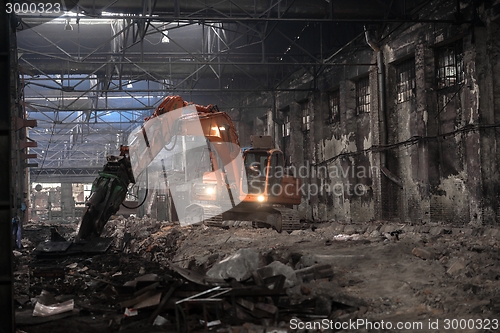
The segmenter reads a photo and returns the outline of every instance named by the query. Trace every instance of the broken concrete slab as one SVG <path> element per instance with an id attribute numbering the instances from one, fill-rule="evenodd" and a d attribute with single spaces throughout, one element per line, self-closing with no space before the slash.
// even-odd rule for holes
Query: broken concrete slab
<path id="1" fill-rule="evenodd" d="M 366 232 L 370 234 L 375 231 L 379 231 L 381 227 L 379 224 L 369 224 L 367 227 Z"/>
<path id="2" fill-rule="evenodd" d="M 440 235 L 444 233 L 444 228 L 442 227 L 432 227 L 431 229 L 430 227 L 429 233 L 434 236 Z"/>
<path id="3" fill-rule="evenodd" d="M 386 224 L 381 227 L 379 231 L 384 234 L 385 233 L 389 233 L 399 228 L 398 226 L 390 224 Z"/>
<path id="4" fill-rule="evenodd" d="M 434 254 L 430 251 L 420 248 L 414 248 L 412 251 L 413 254 L 418 257 L 425 260 L 429 260 L 434 259 Z"/>
<path id="5" fill-rule="evenodd" d="M 247 279 L 252 276 L 252 272 L 258 269 L 261 262 L 261 256 L 257 250 L 249 248 L 245 248 L 237 251 L 232 255 L 213 265 L 213 267 L 207 271 L 207 276 L 212 278 L 225 280 L 226 279 L 232 278 L 239 282 Z"/>
<path id="6" fill-rule="evenodd" d="M 498 237 L 500 234 L 500 229 L 496 228 L 488 228 L 484 230 L 484 235 L 490 237 Z"/>
<path id="7" fill-rule="evenodd" d="M 294 269 L 278 261 L 274 261 L 268 265 L 258 269 L 257 272 L 263 280 L 264 279 L 274 276 L 281 275 L 285 276 L 285 280 L 284 287 L 287 288 L 292 287 L 297 284 L 298 280 Z"/>
<path id="8" fill-rule="evenodd" d="M 344 228 L 343 233 L 347 235 L 352 235 L 356 233 L 356 227 L 353 225 L 346 225 Z"/>
<path id="9" fill-rule="evenodd" d="M 332 226 L 334 232 L 337 233 L 342 233 L 344 229 L 345 226 L 343 224 L 337 223 L 333 223 Z"/>
<path id="10" fill-rule="evenodd" d="M 191 282 L 201 285 L 205 285 L 210 286 L 217 285 L 222 286 L 228 284 L 221 278 L 212 278 L 200 273 L 187 269 L 177 266 L 172 263 L 168 262 L 169 267 L 175 272 L 181 276 L 185 279 Z"/>
<path id="11" fill-rule="evenodd" d="M 296 268 L 300 269 L 303 268 L 315 265 L 316 264 L 319 262 L 317 257 L 315 255 L 311 254 L 307 254 L 302 256 L 296 266 Z"/>
<path id="12" fill-rule="evenodd" d="M 409 232 L 413 232 L 417 229 L 415 228 L 417 227 L 409 225 L 405 225 L 402 229 L 403 231 L 407 233 Z"/>
<path id="13" fill-rule="evenodd" d="M 462 259 L 456 259 L 452 261 L 452 263 L 447 270 L 446 273 L 450 275 L 455 275 L 461 271 L 466 268 L 466 264 L 464 260 Z"/>
<path id="14" fill-rule="evenodd" d="M 330 264 L 317 264 L 312 266 L 295 271 L 297 278 L 303 282 L 308 282 L 312 280 L 322 279 L 325 278 L 329 278 L 333 276 L 333 272 L 332 268 Z"/>

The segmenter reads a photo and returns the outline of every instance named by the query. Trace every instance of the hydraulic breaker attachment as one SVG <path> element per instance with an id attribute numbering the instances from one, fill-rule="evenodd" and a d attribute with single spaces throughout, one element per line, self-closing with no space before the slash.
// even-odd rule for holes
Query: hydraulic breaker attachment
<path id="1" fill-rule="evenodd" d="M 95 179 L 92 185 L 91 194 L 86 203 L 86 207 L 78 227 L 75 242 L 83 241 L 95 237 L 99 237 L 102 232 L 105 225 L 109 218 L 117 212 L 126 196 L 129 184 L 134 181 L 131 171 L 130 161 L 128 156 L 107 156 L 107 163 L 104 167 L 103 171 L 99 173 L 99 177 Z"/>

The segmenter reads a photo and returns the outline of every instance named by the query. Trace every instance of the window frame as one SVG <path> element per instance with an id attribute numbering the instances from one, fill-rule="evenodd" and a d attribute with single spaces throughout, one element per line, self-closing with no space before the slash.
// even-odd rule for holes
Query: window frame
<path id="1" fill-rule="evenodd" d="M 301 108 L 301 114 L 302 132 L 306 132 L 310 131 L 311 127 L 311 117 L 309 109 L 309 101 L 307 100 L 305 101 L 299 102 L 299 104 Z"/>
<path id="2" fill-rule="evenodd" d="M 335 89 L 328 92 L 328 122 L 331 123 L 339 123 L 340 121 L 340 91 L 339 89 Z"/>
<path id="3" fill-rule="evenodd" d="M 369 74 L 365 76 L 361 77 L 355 81 L 356 101 L 356 114 L 358 115 L 371 112 L 371 94 L 370 79 Z"/>
<path id="4" fill-rule="evenodd" d="M 435 53 L 435 68 L 436 84 L 437 90 L 456 87 L 464 83 L 465 79 L 464 54 L 463 39 L 458 40 L 436 48 Z"/>
<path id="5" fill-rule="evenodd" d="M 287 112 L 283 112 L 283 117 L 282 132 L 282 136 L 285 137 L 289 137 L 291 134 L 291 129 L 290 116 L 289 111 L 285 111 Z"/>
<path id="6" fill-rule="evenodd" d="M 395 65 L 396 69 L 397 82 L 396 87 L 396 103 L 400 104 L 416 99 L 416 77 L 415 62 L 415 58 L 410 58 L 399 63 Z"/>

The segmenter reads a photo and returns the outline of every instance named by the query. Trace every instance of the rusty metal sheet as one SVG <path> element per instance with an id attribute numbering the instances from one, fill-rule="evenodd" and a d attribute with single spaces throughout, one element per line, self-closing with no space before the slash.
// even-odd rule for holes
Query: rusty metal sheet
<path id="1" fill-rule="evenodd" d="M 64 268 L 60 267 L 42 267 L 44 268 L 37 267 L 39 268 L 34 268 L 32 272 L 33 277 L 55 278 L 63 278 L 65 277 L 65 273 Z"/>
<path id="2" fill-rule="evenodd" d="M 96 238 L 93 238 L 88 241 L 82 249 L 83 252 L 88 253 L 103 253 L 107 251 L 113 241 L 113 238 L 109 237 L 107 238 L 100 237 Z"/>
<path id="3" fill-rule="evenodd" d="M 157 293 L 144 300 L 137 304 L 132 307 L 135 309 L 140 309 L 158 305 L 160 302 L 162 293 L 161 292 L 157 292 Z"/>
<path id="4" fill-rule="evenodd" d="M 66 252 L 72 243 L 70 242 L 58 242 L 49 241 L 45 242 L 39 243 L 35 250 L 37 252 L 44 253 Z"/>

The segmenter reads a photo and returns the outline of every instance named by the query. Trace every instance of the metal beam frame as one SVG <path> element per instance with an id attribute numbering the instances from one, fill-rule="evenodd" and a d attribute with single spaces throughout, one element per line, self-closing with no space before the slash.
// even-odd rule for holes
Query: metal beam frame
<path id="1" fill-rule="evenodd" d="M 53 43 L 53 37 L 43 35 L 40 31 L 53 32 L 47 28 L 37 27 L 32 30 L 42 41 L 50 43 L 50 51 L 45 52 L 26 45 L 18 50 L 23 53 L 20 59 L 24 69 L 26 107 L 31 117 L 39 120 L 39 127 L 30 134 L 40 145 L 30 149 L 42 158 L 41 167 L 71 167 L 79 165 L 79 158 L 99 164 L 117 143 L 112 137 L 112 133 L 121 133 L 123 139 L 167 94 L 188 94 L 188 99 L 198 103 L 218 104 L 221 109 L 240 108 L 244 99 L 252 95 L 298 90 L 283 85 L 295 73 L 299 71 L 316 75 L 327 68 L 337 66 L 369 66 L 374 64 L 364 63 L 337 63 L 332 61 L 338 53 L 355 46 L 351 39 L 355 40 L 364 32 L 353 25 L 350 38 L 343 34 L 329 38 L 334 31 L 332 23 L 344 22 L 357 23 L 381 23 L 408 22 L 405 5 L 403 11 L 392 1 L 375 12 L 356 17 L 340 17 L 334 13 L 339 5 L 349 9 L 350 3 L 325 5 L 325 1 L 277 0 L 265 1 L 203 0 L 187 3 L 142 0 L 139 4 L 125 0 L 114 1 L 99 9 L 92 0 L 83 0 L 78 3 L 80 23 L 86 14 L 96 18 L 113 20 L 109 28 L 111 37 L 105 37 L 81 54 L 80 43 L 77 50 L 69 44 Z M 103 10 L 116 10 L 117 6 L 129 6 L 137 11 L 124 16 L 96 14 Z M 179 34 L 192 28 L 198 26 L 199 44 L 193 46 Z M 169 42 L 168 53 L 158 54 L 145 44 L 154 42 L 161 43 L 165 36 Z M 411 22 L 423 22 L 450 23 L 450 21 L 418 19 L 412 18 Z M 38 18 L 26 14 L 22 20 L 37 22 Z M 317 85 L 314 81 L 309 88 L 298 89 L 302 91 L 314 91 Z M 128 105 L 118 102 L 117 98 L 128 98 Z M 66 42 L 72 42 L 70 35 L 61 35 Z M 80 77 L 72 77 L 71 67 Z M 53 31 L 62 28 L 53 23 Z M 110 118 L 108 112 L 116 114 L 116 118 Z M 129 82 L 135 86 L 131 89 L 126 87 Z M 305 5 L 307 14 L 301 17 Z M 339 41 L 349 39 L 347 45 Z M 308 41 L 308 37 L 315 37 L 314 41 Z M 254 106 L 258 110 L 267 106 Z"/>

